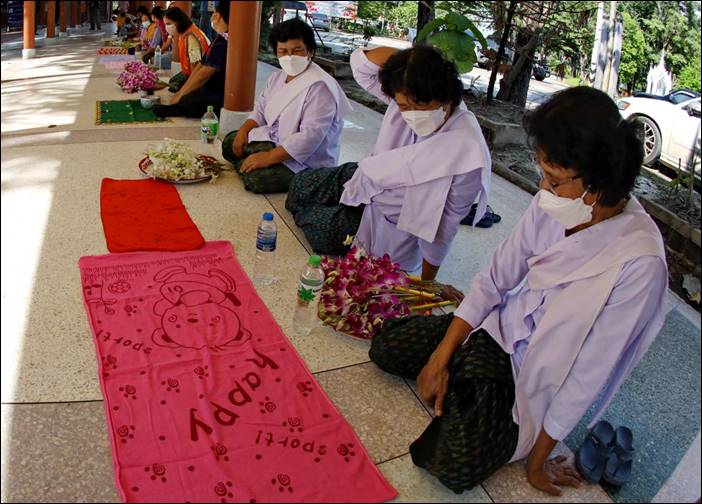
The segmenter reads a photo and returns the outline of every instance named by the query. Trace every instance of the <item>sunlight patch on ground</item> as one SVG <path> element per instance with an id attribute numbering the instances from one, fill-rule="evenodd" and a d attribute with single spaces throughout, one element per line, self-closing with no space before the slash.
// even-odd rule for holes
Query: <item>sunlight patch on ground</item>
<path id="1" fill-rule="evenodd" d="M 1 181 L 2 187 L 1 208 L 1 240 L 4 245 L 1 260 L 0 287 L 2 308 L 1 331 L 1 362 L 2 402 L 14 396 L 20 367 L 24 339 L 36 274 L 53 196 L 53 182 L 58 174 L 60 163 L 57 159 L 42 159 L 31 156 L 19 156 L 12 159 L 6 150 L 2 156 Z"/>

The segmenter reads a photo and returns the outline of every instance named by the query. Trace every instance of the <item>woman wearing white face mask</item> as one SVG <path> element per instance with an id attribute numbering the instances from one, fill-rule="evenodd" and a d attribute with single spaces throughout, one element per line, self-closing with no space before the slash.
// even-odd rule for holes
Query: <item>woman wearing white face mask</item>
<path id="1" fill-rule="evenodd" d="M 206 112 L 208 106 L 212 105 L 215 113 L 219 116 L 224 103 L 224 94 L 226 67 L 228 23 L 230 2 L 219 2 L 211 16 L 211 23 L 217 35 L 206 51 L 199 65 L 195 67 L 183 86 L 172 98 L 169 105 L 157 105 L 154 109 L 154 113 L 162 117 L 171 116 L 179 116 L 199 118 Z"/>
<path id="2" fill-rule="evenodd" d="M 235 169 L 241 176 L 246 189 L 255 193 L 269 193 L 286 192 L 295 173 L 311 168 L 334 166 L 338 163 L 344 115 L 350 110 L 350 105 L 338 82 L 312 61 L 316 49 L 315 34 L 305 22 L 295 18 L 276 25 L 270 32 L 269 44 L 278 57 L 282 70 L 274 72 L 267 80 L 265 88 L 255 103 L 254 110 L 239 130 L 229 133 L 223 141 L 223 156 L 233 164 Z"/>
<path id="3" fill-rule="evenodd" d="M 511 235 L 498 247 L 488 268 L 477 276 L 468 295 L 451 316 L 409 318 L 391 325 L 373 340 L 369 357 L 386 371 L 416 379 L 421 397 L 435 406 L 436 418 L 410 449 L 415 464 L 425 468 L 453 490 L 460 491 L 480 483 L 507 462 L 527 458 L 526 477 L 535 488 L 560 496 L 559 486 L 578 486 L 582 478 L 564 457 L 548 458 L 558 440 L 563 440 L 578 423 L 596 398 L 602 397 L 590 426 L 596 422 L 618 389 L 644 355 L 663 324 L 667 274 L 664 246 L 658 228 L 631 193 L 642 162 L 643 150 L 635 125 L 622 120 L 615 103 L 603 92 L 584 86 L 562 91 L 525 118 L 526 130 L 536 151 L 542 175 L 541 190 Z M 588 475 L 601 474 L 607 461 L 607 471 L 625 473 L 627 460 L 609 459 L 595 465 L 584 455 L 579 458 Z"/>
<path id="4" fill-rule="evenodd" d="M 164 13 L 164 19 L 166 31 L 171 39 L 178 33 L 178 42 L 177 47 L 173 46 L 173 51 L 177 51 L 180 59 L 181 71 L 170 79 L 169 84 L 169 90 L 176 93 L 183 85 L 202 59 L 209 46 L 210 42 L 205 35 L 192 21 L 188 15 L 177 6 L 171 6 Z"/>
<path id="5" fill-rule="evenodd" d="M 357 82 L 388 105 L 375 146 L 368 157 L 357 163 L 349 163 L 332 171 L 301 173 L 293 180 L 286 204 L 316 252 L 328 254 L 343 254 L 349 247 L 343 243 L 347 235 L 355 235 L 356 243 L 376 257 L 386 254 L 408 272 L 422 268 L 422 279 L 434 279 L 462 220 L 468 215 L 472 204 L 477 203 L 478 211 L 474 221 L 478 222 L 486 210 L 491 167 L 490 154 L 475 116 L 467 110 L 461 99 L 463 87 L 454 64 L 443 59 L 438 51 L 425 45 L 402 51 L 388 48 L 355 51 L 351 58 L 351 66 Z"/>

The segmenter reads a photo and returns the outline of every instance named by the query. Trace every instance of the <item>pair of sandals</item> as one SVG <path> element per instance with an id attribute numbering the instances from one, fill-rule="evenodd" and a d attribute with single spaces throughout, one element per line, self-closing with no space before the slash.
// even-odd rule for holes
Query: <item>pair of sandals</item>
<path id="1" fill-rule="evenodd" d="M 615 430 L 611 424 L 604 420 L 598 422 L 589 433 L 578 451 L 575 459 L 577 468 L 584 478 L 591 483 L 599 483 L 601 479 L 614 486 L 621 486 L 628 482 L 631 478 L 634 454 L 632 430 L 624 426 L 620 426 Z"/>
<path id="2" fill-rule="evenodd" d="M 501 216 L 493 212 L 492 208 L 488 204 L 485 214 L 481 219 L 476 225 L 477 227 L 484 228 L 488 228 L 492 226 L 492 225 L 501 221 Z M 473 204 L 468 215 L 461 221 L 461 225 L 473 225 L 473 223 L 477 209 L 477 204 Z"/>

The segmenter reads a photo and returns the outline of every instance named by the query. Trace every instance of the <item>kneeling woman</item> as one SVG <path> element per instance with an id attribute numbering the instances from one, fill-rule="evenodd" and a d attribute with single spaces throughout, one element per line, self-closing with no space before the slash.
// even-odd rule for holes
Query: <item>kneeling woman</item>
<path id="1" fill-rule="evenodd" d="M 286 205 L 316 252 L 328 254 L 342 254 L 345 250 L 344 242 L 347 235 L 355 235 L 357 243 L 372 255 L 380 257 L 386 253 L 406 271 L 415 271 L 421 267 L 423 279 L 434 279 L 462 220 L 467 216 L 473 203 L 479 203 L 475 223 L 485 214 L 491 166 L 490 154 L 476 119 L 461 101 L 462 85 L 455 66 L 443 59 L 438 51 L 424 45 L 401 51 L 389 48 L 378 48 L 366 52 L 360 49 L 352 53 L 351 64 L 355 79 L 364 88 L 388 104 L 376 144 L 370 155 L 359 163 L 348 163 L 335 169 L 311 170 L 298 174 L 292 182 Z"/>
<path id="2" fill-rule="evenodd" d="M 287 192 L 294 174 L 308 168 L 317 168 L 337 165 L 340 151 L 340 139 L 343 127 L 343 117 L 352 108 L 337 81 L 312 61 L 316 48 L 314 32 L 305 22 L 295 18 L 276 25 L 270 32 L 269 43 L 279 59 L 282 70 L 273 72 L 268 79 L 264 90 L 256 102 L 253 112 L 239 130 L 229 133 L 223 141 L 222 155 L 233 164 L 236 171 L 241 175 L 246 189 L 255 193 L 268 193 Z"/>
<path id="3" fill-rule="evenodd" d="M 603 92 L 583 86 L 560 92 L 524 119 L 542 171 L 541 189 L 511 235 L 497 249 L 488 268 L 474 279 L 470 292 L 453 315 L 408 318 L 390 325 L 373 340 L 369 356 L 384 370 L 417 380 L 421 396 L 435 406 L 436 418 L 410 449 L 414 463 L 426 469 L 457 493 L 478 484 L 506 463 L 527 458 L 527 480 L 537 488 L 558 496 L 558 485 L 578 486 L 581 476 L 561 457 L 547 460 L 556 443 L 568 435 L 602 391 L 593 423 L 598 419 L 618 389 L 643 356 L 663 325 L 667 272 L 663 241 L 656 225 L 630 193 L 642 165 L 643 149 L 634 125 L 622 120 L 614 102 Z"/>

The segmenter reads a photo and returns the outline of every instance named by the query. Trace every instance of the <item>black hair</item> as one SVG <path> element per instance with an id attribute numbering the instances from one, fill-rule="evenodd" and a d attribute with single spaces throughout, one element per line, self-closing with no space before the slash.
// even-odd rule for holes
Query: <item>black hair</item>
<path id="1" fill-rule="evenodd" d="M 139 6 L 137 9 L 136 13 L 140 15 L 150 15 L 149 9 L 145 6 Z"/>
<path id="2" fill-rule="evenodd" d="M 314 32 L 311 27 L 304 22 L 297 18 L 293 18 L 276 25 L 271 29 L 269 36 L 269 45 L 276 53 L 278 42 L 287 42 L 288 40 L 301 39 L 309 52 L 316 52 L 316 44 Z"/>
<path id="3" fill-rule="evenodd" d="M 575 170 L 582 178 L 584 185 L 589 191 L 600 194 L 599 204 L 611 207 L 616 205 L 630 193 L 639 174 L 644 155 L 639 122 L 623 120 L 614 101 L 602 91 L 584 85 L 557 92 L 550 100 L 524 116 L 524 125 L 532 148 L 538 150 L 546 162 L 555 166 Z"/>
<path id="4" fill-rule="evenodd" d="M 176 28 L 179 33 L 183 33 L 188 30 L 193 23 L 189 16 L 182 10 L 176 6 L 171 6 L 164 12 L 164 16 L 171 20 L 175 22 Z"/>
<path id="5" fill-rule="evenodd" d="M 118 8 L 114 8 L 116 9 L 113 9 L 112 13 L 116 15 L 119 15 L 120 11 Z"/>
<path id="6" fill-rule="evenodd" d="M 162 19 L 164 15 L 164 13 L 163 9 L 159 6 L 155 6 L 152 10 L 151 15 L 156 18 L 158 19 Z"/>
<path id="7" fill-rule="evenodd" d="M 219 1 L 215 7 L 215 11 L 219 13 L 222 17 L 224 22 L 228 24 L 230 15 L 230 1 Z"/>
<path id="8" fill-rule="evenodd" d="M 394 53 L 387 61 L 379 73 L 379 77 L 383 93 L 393 98 L 397 92 L 405 93 L 418 103 L 428 103 L 434 100 L 444 103 L 451 103 L 454 107 L 460 105 L 463 85 L 455 65 L 451 62 L 443 58 L 439 51 L 429 46 L 420 45 Z"/>

